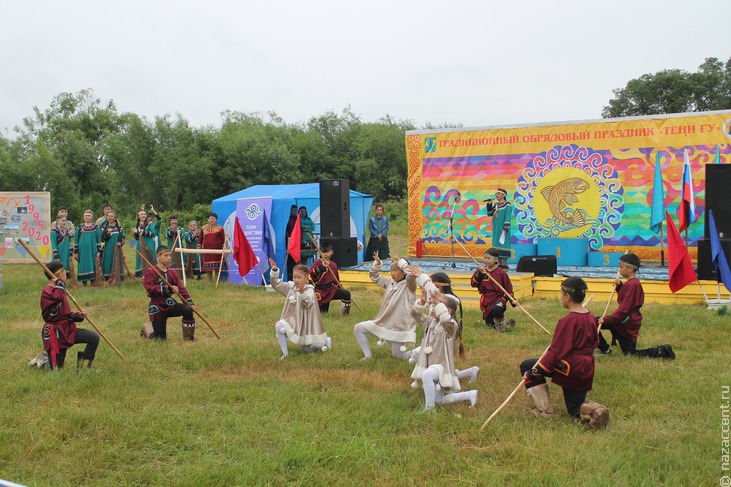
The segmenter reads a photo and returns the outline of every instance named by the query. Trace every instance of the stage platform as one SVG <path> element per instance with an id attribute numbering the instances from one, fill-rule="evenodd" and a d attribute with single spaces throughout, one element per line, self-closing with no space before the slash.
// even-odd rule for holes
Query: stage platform
<path id="1" fill-rule="evenodd" d="M 515 264 L 511 264 L 508 271 L 517 300 L 521 300 L 532 297 L 541 298 L 558 298 L 561 281 L 570 276 L 577 276 L 585 279 L 589 288 L 589 294 L 594 294 L 596 302 L 605 301 L 610 297 L 613 282 L 617 272 L 617 267 L 559 266 L 554 277 L 535 276 L 533 273 L 517 272 Z M 668 268 L 655 264 L 650 264 L 641 268 L 638 276 L 643 284 L 646 303 L 678 304 L 701 304 L 705 302 L 701 288 L 697 283 L 689 285 L 675 294 L 671 293 L 668 284 Z M 470 286 L 470 279 L 477 265 L 471 260 L 458 259 L 453 260 L 413 259 L 407 257 L 411 263 L 420 265 L 423 271 L 430 274 L 439 271 L 447 273 L 452 280 L 455 292 L 462 300 L 465 307 L 479 310 L 479 292 Z M 370 280 L 368 273 L 372 263 L 364 263 L 359 265 L 340 269 L 341 282 L 347 287 L 363 286 L 377 288 Z M 709 299 L 717 299 L 717 282 L 704 280 L 700 282 Z M 730 296 L 725 287 L 721 286 L 721 299 L 728 300 Z M 388 276 L 388 270 L 384 270 L 382 274 Z"/>

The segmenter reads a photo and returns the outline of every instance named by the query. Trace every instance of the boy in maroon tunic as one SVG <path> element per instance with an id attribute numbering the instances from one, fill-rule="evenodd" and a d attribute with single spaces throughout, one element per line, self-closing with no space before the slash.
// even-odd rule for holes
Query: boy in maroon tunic
<path id="1" fill-rule="evenodd" d="M 675 354 L 670 344 L 640 350 L 636 349 L 639 332 L 642 322 L 642 315 L 640 310 L 644 303 L 644 291 L 640 282 L 636 275 L 641 265 L 638 256 L 632 253 L 628 253 L 619 258 L 619 274 L 627 280 L 623 284 L 620 279 L 616 279 L 614 284 L 617 294 L 618 308 L 610 315 L 606 316 L 597 322 L 602 324 L 602 330 L 607 330 L 611 332 L 613 338 L 619 342 L 622 352 L 626 355 L 632 355 L 653 358 L 663 358 L 671 360 L 675 360 Z M 599 352 L 606 355 L 611 353 L 610 346 L 600 332 L 599 337 Z"/>
<path id="2" fill-rule="evenodd" d="M 321 258 L 315 261 L 309 270 L 309 274 L 315 285 L 315 292 L 321 313 L 328 313 L 330 301 L 338 299 L 342 301 L 341 314 L 345 316 L 349 315 L 351 304 L 351 295 L 349 291 L 339 286 L 339 273 L 337 264 L 331 260 L 334 251 L 329 243 L 323 243 L 320 248 L 320 252 Z"/>
<path id="3" fill-rule="evenodd" d="M 511 319 L 506 324 L 504 316 L 507 300 L 505 293 L 489 278 L 488 273 L 496 281 L 514 298 L 513 287 L 507 272 L 498 265 L 500 253 L 496 248 L 489 248 L 484 255 L 485 266 L 479 266 L 471 280 L 471 286 L 477 288 L 481 295 L 480 306 L 486 324 L 500 332 L 504 332 L 506 327 L 511 328 L 515 325 L 515 320 Z M 510 303 L 515 307 L 519 304 L 516 299 Z"/>
<path id="4" fill-rule="evenodd" d="M 75 323 L 83 321 L 86 315 L 86 311 L 76 312 L 71 312 L 66 293 L 66 275 L 64 267 L 59 261 L 54 261 L 45 265 L 53 275 L 49 276 L 44 272 L 45 277 L 49 279 L 48 285 L 43 288 L 41 296 L 41 311 L 45 323 L 42 332 L 42 336 L 44 348 L 48 353 L 50 368 L 63 368 L 67 349 L 78 343 L 87 343 L 85 351 L 77 353 L 77 367 L 90 368 L 95 356 L 100 337 L 96 332 L 76 327 Z"/>
<path id="5" fill-rule="evenodd" d="M 150 299 L 148 314 L 152 323 L 153 333 L 149 338 L 166 340 L 166 324 L 169 317 L 182 316 L 182 329 L 184 341 L 195 341 L 195 320 L 193 312 L 195 306 L 188 292 L 181 282 L 176 271 L 168 267 L 172 261 L 171 250 L 166 246 L 160 246 L 157 250 L 157 265 L 146 270 L 144 277 L 144 286 Z M 177 302 L 173 298 L 177 291 L 186 299 L 187 304 Z M 159 276 L 163 276 L 170 286 Z"/>
<path id="6" fill-rule="evenodd" d="M 527 359 L 520 364 L 520 370 L 525 379 L 525 386 L 535 405 L 534 413 L 540 417 L 547 417 L 553 414 L 548 386 L 545 377 L 552 377 L 552 381 L 563 388 L 564 399 L 569 415 L 578 419 L 587 393 L 592 388 L 594 373 L 594 360 L 593 351 L 598 342 L 596 319 L 582 304 L 588 287 L 582 278 L 571 277 L 561 282 L 561 303 L 570 312 L 558 321 L 550 346 L 541 359 Z"/>

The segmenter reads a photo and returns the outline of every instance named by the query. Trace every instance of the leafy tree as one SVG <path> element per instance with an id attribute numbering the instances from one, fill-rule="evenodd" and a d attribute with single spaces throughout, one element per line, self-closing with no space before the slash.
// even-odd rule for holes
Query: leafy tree
<path id="1" fill-rule="evenodd" d="M 695 74 L 676 69 L 660 71 L 654 74 L 647 74 L 629 81 L 625 88 L 613 90 L 614 97 L 602 111 L 602 116 L 606 118 L 701 111 L 731 109 L 731 57 L 725 65 L 715 57 L 707 58 Z"/>

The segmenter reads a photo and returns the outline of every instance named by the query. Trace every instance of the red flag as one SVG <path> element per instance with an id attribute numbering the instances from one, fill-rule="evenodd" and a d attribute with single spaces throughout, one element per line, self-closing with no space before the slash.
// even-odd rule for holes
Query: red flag
<path id="1" fill-rule="evenodd" d="M 244 233 L 240 225 L 239 219 L 237 216 L 235 222 L 234 247 L 234 252 L 233 256 L 235 261 L 238 265 L 238 271 L 242 278 L 248 274 L 254 267 L 257 263 L 257 258 Z"/>
<path id="2" fill-rule="evenodd" d="M 666 210 L 666 220 L 668 247 L 669 283 L 670 290 L 674 293 L 688 285 L 698 280 L 689 255 L 687 249 L 684 244 L 682 238 L 669 213 Z"/>
<path id="3" fill-rule="evenodd" d="M 300 218 L 299 214 L 298 215 L 294 227 L 290 236 L 287 251 L 292 257 L 295 262 L 299 263 L 301 259 L 301 245 L 302 235 L 300 222 Z"/>
<path id="4" fill-rule="evenodd" d="M 678 207 L 679 231 L 686 230 L 696 219 L 695 213 L 696 209 L 694 198 L 690 164 L 689 159 L 688 150 L 684 149 L 684 163 L 682 179 L 681 194 L 681 200 Z"/>

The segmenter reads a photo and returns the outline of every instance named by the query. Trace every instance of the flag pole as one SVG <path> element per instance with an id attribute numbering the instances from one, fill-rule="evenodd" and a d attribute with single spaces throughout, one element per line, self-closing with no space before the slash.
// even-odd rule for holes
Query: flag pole
<path id="1" fill-rule="evenodd" d="M 178 232 L 175 243 L 178 251 L 182 269 L 181 270 L 183 283 L 185 287 L 187 287 L 186 274 L 186 267 L 184 263 L 185 261 L 185 255 L 181 250 L 183 246 L 181 237 L 179 232 Z"/>
<path id="2" fill-rule="evenodd" d="M 225 255 L 225 252 L 222 252 L 218 272 L 214 289 L 217 289 L 222 271 L 222 267 Z M 225 237 L 224 246 L 222 250 L 227 250 L 226 248 L 226 244 L 229 243 L 228 236 L 224 233 Z"/>
<path id="3" fill-rule="evenodd" d="M 700 288 L 705 300 L 706 304 L 708 304 L 708 300 L 709 301 L 705 291 L 699 279 L 695 282 L 697 282 Z"/>
<path id="4" fill-rule="evenodd" d="M 663 230 L 663 222 L 660 222 L 660 233 L 661 253 L 661 267 L 665 267 L 665 260 L 664 258 L 665 256 Z"/>

